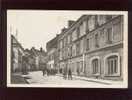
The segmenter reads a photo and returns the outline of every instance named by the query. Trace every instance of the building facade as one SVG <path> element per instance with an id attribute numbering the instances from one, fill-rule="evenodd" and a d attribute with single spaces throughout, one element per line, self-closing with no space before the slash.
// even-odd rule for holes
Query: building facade
<path id="1" fill-rule="evenodd" d="M 11 65 L 12 63 L 11 68 L 11 72 L 21 72 L 22 71 L 23 63 L 23 57 L 25 54 L 24 53 L 24 49 L 18 41 L 12 34 L 11 36 Z"/>
<path id="2" fill-rule="evenodd" d="M 30 71 L 34 71 L 41 70 L 45 67 L 46 67 L 46 53 L 41 47 L 40 50 L 38 50 L 33 47 L 29 50 L 27 48 L 25 51 L 26 55 L 27 53 L 28 62 L 28 66 L 29 66 L 28 70 Z"/>
<path id="3" fill-rule="evenodd" d="M 100 78 L 104 79 L 121 80 L 123 79 L 122 75 L 123 63 L 122 65 L 123 57 L 123 16 L 121 15 L 83 15 L 76 21 L 70 21 L 69 27 L 59 35 L 58 44 L 59 65 L 59 67 L 63 69 L 64 68 L 66 67 L 71 69 L 73 74 L 85 76 L 87 77 Z"/>
<path id="4" fill-rule="evenodd" d="M 47 42 L 46 46 L 47 52 L 47 60 L 48 58 L 47 63 L 47 68 L 49 69 L 58 70 L 58 50 L 57 46 L 58 40 L 59 35 L 56 35 L 56 37 L 48 42 Z"/>

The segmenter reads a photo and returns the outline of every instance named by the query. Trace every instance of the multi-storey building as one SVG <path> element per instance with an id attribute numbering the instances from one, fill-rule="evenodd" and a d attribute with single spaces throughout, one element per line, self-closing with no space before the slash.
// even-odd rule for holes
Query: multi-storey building
<path id="1" fill-rule="evenodd" d="M 16 38 L 16 36 L 15 38 L 12 34 L 11 36 L 11 65 L 12 63 L 11 67 L 11 71 L 14 72 L 21 72 L 22 71 L 23 63 L 23 57 L 25 54 L 24 53 L 24 49 L 20 43 Z"/>
<path id="2" fill-rule="evenodd" d="M 27 54 L 28 61 L 29 71 L 32 71 L 41 70 L 46 67 L 46 53 L 41 47 L 40 50 L 36 49 L 33 47 L 32 46 L 31 50 L 26 49 L 25 52 L 25 54 Z"/>
<path id="3" fill-rule="evenodd" d="M 74 75 L 75 74 L 82 75 L 88 77 L 98 78 L 109 79 L 118 79 L 118 80 L 123 78 L 122 75 L 123 63 L 122 65 L 123 57 L 123 16 L 121 15 L 83 15 L 76 21 L 70 21 L 69 27 L 63 31 L 62 32 L 59 36 L 58 43 L 59 64 L 60 68 L 62 68 L 62 69 L 66 67 L 71 69 Z"/>
<path id="4" fill-rule="evenodd" d="M 56 69 L 57 71 L 58 67 L 58 51 L 57 46 L 58 36 L 60 35 L 56 35 L 56 37 L 48 42 L 47 42 L 46 46 L 47 50 L 47 60 L 48 58 L 47 63 L 47 68 L 52 69 Z"/>

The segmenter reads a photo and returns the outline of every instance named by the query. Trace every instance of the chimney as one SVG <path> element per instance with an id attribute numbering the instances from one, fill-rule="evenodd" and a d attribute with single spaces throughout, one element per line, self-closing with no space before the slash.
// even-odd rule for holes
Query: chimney
<path id="1" fill-rule="evenodd" d="M 68 29 L 64 27 L 61 31 L 64 32 Z"/>
<path id="2" fill-rule="evenodd" d="M 69 28 L 72 24 L 73 26 L 73 23 L 76 21 L 70 20 L 68 22 L 68 26 Z"/>
<path id="3" fill-rule="evenodd" d="M 43 48 L 41 46 L 40 51 L 41 52 L 43 52 Z"/>
<path id="4" fill-rule="evenodd" d="M 60 34 L 56 34 L 56 37 L 60 36 L 58 35 Z"/>

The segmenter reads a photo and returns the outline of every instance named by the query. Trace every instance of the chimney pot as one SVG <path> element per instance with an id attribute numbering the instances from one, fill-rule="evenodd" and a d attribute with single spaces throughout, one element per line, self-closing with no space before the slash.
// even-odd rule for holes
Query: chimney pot
<path id="1" fill-rule="evenodd" d="M 72 24 L 73 26 L 73 23 L 76 21 L 70 20 L 68 22 L 68 26 L 69 28 Z"/>

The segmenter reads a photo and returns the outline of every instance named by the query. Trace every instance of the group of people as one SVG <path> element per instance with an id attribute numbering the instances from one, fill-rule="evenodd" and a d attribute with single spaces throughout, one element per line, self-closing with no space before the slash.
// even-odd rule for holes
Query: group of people
<path id="1" fill-rule="evenodd" d="M 66 79 L 68 78 L 68 80 L 72 80 L 72 73 L 71 69 L 64 68 L 63 74 L 63 78 Z"/>
<path id="2" fill-rule="evenodd" d="M 49 76 L 50 75 L 54 75 L 58 72 L 56 71 L 58 70 L 45 68 L 42 70 L 43 76 L 45 75 Z"/>
<path id="3" fill-rule="evenodd" d="M 64 74 L 63 75 L 64 80 L 65 79 L 72 80 L 73 79 L 72 76 L 72 72 L 70 68 L 68 69 L 69 68 L 65 68 L 61 70 L 60 69 L 60 73 Z M 57 70 L 53 69 L 44 68 L 42 71 L 44 77 L 46 74 L 47 76 L 51 75 L 55 75 L 57 72 Z"/>

